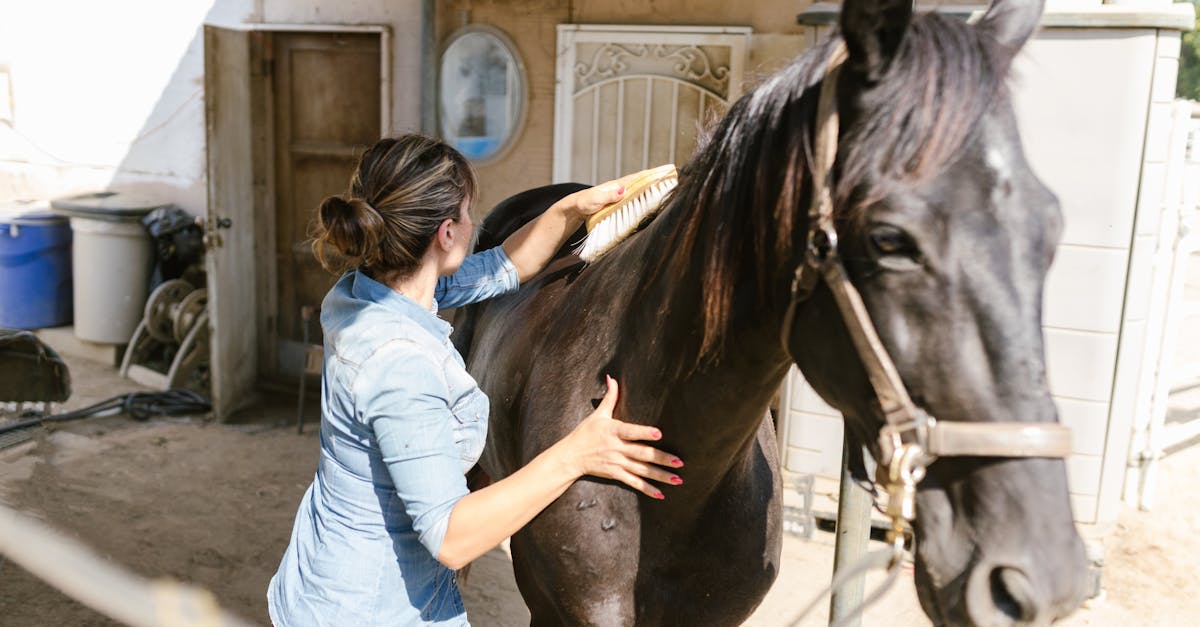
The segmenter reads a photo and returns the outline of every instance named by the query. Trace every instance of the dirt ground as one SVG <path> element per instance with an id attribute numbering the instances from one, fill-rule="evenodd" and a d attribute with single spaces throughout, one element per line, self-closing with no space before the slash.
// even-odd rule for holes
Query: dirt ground
<path id="1" fill-rule="evenodd" d="M 256 623 L 267 624 L 265 589 L 285 547 L 297 503 L 316 469 L 317 440 L 312 420 L 304 436 L 294 433 L 294 398 L 282 398 L 251 412 L 241 424 L 215 425 L 200 418 L 158 419 L 139 424 L 124 416 L 101 417 L 39 430 L 33 440 L 0 452 L 0 499 L 79 539 L 110 560 L 148 577 L 171 577 L 212 590 L 224 608 Z M 1200 482 L 1200 445 L 1169 455 L 1162 463 L 1158 505 L 1149 513 L 1126 508 L 1108 538 L 1103 593 L 1062 624 L 1071 626 L 1200 625 Z M 772 627 L 792 624 L 797 612 L 829 582 L 834 535 L 820 530 L 812 540 L 787 536 L 780 577 L 747 626 Z M 13 564 L 0 558 L 0 626 L 106 625 L 112 622 L 57 592 Z M 472 623 L 483 627 L 527 624 L 529 618 L 514 584 L 509 557 L 502 546 L 477 561 L 463 590 Z M 863 625 L 928 625 L 918 606 L 908 568 L 882 602 L 867 613 Z M 67 410 L 137 388 L 105 367 L 70 359 L 76 392 Z M 825 625 L 824 605 L 800 624 Z"/>

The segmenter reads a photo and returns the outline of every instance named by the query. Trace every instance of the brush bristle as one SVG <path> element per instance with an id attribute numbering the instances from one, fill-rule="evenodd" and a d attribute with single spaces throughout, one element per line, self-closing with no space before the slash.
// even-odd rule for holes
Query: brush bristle
<path id="1" fill-rule="evenodd" d="M 647 218 L 659 211 L 663 199 L 679 183 L 674 165 L 669 164 L 625 177 L 628 181 L 624 198 L 600 210 L 588 219 L 588 235 L 576 252 L 585 262 L 593 262 L 636 231 Z"/>

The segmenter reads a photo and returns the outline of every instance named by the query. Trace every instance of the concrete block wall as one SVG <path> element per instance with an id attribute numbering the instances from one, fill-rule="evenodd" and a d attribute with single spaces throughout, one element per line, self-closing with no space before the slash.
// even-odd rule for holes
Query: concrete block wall
<path id="1" fill-rule="evenodd" d="M 1015 104 L 1031 165 L 1059 197 L 1064 213 L 1065 232 L 1046 285 L 1044 324 L 1048 379 L 1063 421 L 1075 433 L 1075 452 L 1067 462 L 1074 510 L 1079 521 L 1097 523 L 1102 493 L 1119 503 L 1120 483 L 1145 339 L 1145 309 L 1142 291 L 1149 288 L 1147 256 L 1154 244 L 1133 237 L 1143 166 L 1153 127 L 1148 127 L 1150 93 L 1157 61 L 1158 30 L 1150 29 L 1099 31 L 1088 29 L 1057 29 L 1040 35 L 1018 66 L 1020 84 L 1015 91 Z M 1105 485 L 1105 478 L 1117 481 L 1117 486 Z"/>

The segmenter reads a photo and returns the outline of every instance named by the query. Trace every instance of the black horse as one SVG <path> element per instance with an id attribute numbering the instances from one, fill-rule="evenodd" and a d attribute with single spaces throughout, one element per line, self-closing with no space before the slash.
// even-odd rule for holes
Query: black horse
<path id="1" fill-rule="evenodd" d="M 791 363 L 795 362 L 822 397 L 845 414 L 848 442 L 873 446 L 884 418 L 830 291 L 823 283 L 794 311 L 786 347 L 780 340 L 794 272 L 804 256 L 817 96 L 832 48 L 843 41 L 850 53 L 835 87 L 842 128 L 832 179 L 842 258 L 913 400 L 941 421 L 1057 421 L 1045 379 L 1041 330 L 1042 285 L 1062 227 L 1057 201 L 1026 164 L 1005 87 L 1007 68 L 1040 19 L 1041 0 L 998 0 L 976 26 L 934 14 L 913 16 L 910 0 L 845 0 L 839 33 L 739 99 L 686 167 L 668 204 L 653 223 L 589 266 L 567 252 L 517 293 L 466 309 L 455 338 L 493 406 L 488 446 L 480 465 L 493 477 L 506 476 L 570 431 L 603 394 L 606 372 L 621 380 L 618 417 L 662 427 L 662 447 L 686 459 L 685 484 L 657 502 L 611 482 L 584 478 L 511 540 L 516 577 L 535 624 L 646 625 L 734 625 L 746 619 L 776 578 L 780 552 L 781 489 L 775 433 L 766 409 Z M 1064 464 L 1060 459 L 963 457 L 937 460 L 919 487 L 915 525 L 917 587 L 926 613 L 937 623 L 989 625 L 1047 623 L 1072 611 L 1082 599 L 1087 562 L 1070 511 Z M 495 245 L 522 223 L 580 185 L 558 185 L 525 192 L 500 204 L 483 224 L 480 249 Z"/>

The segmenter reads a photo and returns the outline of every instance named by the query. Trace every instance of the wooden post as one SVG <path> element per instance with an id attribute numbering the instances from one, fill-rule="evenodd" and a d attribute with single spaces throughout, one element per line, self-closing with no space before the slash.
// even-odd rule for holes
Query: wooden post
<path id="1" fill-rule="evenodd" d="M 844 437 L 837 521 L 833 576 L 853 566 L 867 554 L 871 521 L 872 499 L 870 494 L 857 486 L 851 477 L 848 468 L 848 447 L 853 445 Z M 829 623 L 833 624 L 847 616 L 861 604 L 864 597 L 865 577 L 864 573 L 845 583 L 840 589 L 831 592 Z M 861 623 L 861 615 L 846 625 L 850 627 L 858 627 Z"/>
<path id="2" fill-rule="evenodd" d="M 421 131 L 426 134 L 436 136 L 440 133 L 437 124 L 437 114 L 438 101 L 437 86 L 438 70 L 440 66 L 440 58 L 437 51 L 436 8 L 436 0 L 421 0 L 421 47 L 420 98 L 420 117 Z M 393 132 L 390 128 L 382 128 L 382 136 L 388 136 Z"/>

